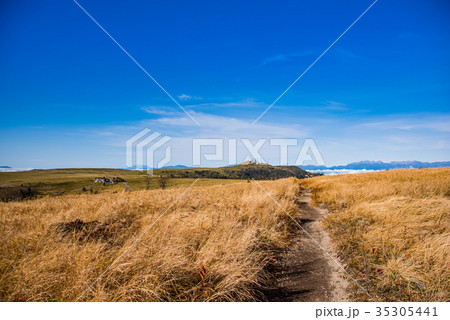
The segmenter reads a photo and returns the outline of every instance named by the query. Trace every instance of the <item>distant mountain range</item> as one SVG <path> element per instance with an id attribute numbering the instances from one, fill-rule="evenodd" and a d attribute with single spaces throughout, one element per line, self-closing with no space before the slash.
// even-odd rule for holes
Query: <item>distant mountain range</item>
<path id="1" fill-rule="evenodd" d="M 182 165 L 174 165 L 176 166 L 171 166 L 163 167 L 160 169 L 190 169 L 193 167 L 189 167 Z"/>
<path id="2" fill-rule="evenodd" d="M 395 161 L 387 163 L 380 161 L 361 161 L 359 162 L 354 162 L 346 165 L 326 167 L 327 166 L 319 166 L 313 165 L 299 166 L 304 170 L 382 170 L 393 169 L 426 168 L 431 168 L 450 167 L 450 161 L 438 162 L 431 162 L 409 161 Z"/>

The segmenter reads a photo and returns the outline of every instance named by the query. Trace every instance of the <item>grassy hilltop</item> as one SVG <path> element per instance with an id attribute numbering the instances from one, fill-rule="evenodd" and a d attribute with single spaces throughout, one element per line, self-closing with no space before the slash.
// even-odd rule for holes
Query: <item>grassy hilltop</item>
<path id="1" fill-rule="evenodd" d="M 178 178 L 204 178 L 227 179 L 245 179 L 268 180 L 278 179 L 290 177 L 295 177 L 301 179 L 314 176 L 317 174 L 310 173 L 296 166 L 273 166 L 266 164 L 249 163 L 229 167 L 190 169 L 163 169 L 155 170 L 156 174 L 166 175 Z"/>

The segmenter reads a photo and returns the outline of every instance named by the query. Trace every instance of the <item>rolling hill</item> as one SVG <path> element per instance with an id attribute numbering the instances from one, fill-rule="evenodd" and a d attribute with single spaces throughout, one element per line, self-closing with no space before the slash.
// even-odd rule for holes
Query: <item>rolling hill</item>
<path id="1" fill-rule="evenodd" d="M 249 163 L 228 167 L 213 168 L 171 169 L 163 169 L 155 170 L 155 175 L 165 175 L 174 178 L 201 178 L 224 179 L 244 179 L 267 180 L 272 180 L 290 177 L 295 177 L 299 179 L 307 178 L 318 175 L 306 171 L 296 166 L 273 166 L 266 164 Z"/>

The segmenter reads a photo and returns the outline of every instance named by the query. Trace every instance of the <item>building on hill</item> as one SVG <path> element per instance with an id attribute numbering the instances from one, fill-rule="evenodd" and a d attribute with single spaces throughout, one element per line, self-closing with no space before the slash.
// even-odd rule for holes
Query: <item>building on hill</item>
<path id="1" fill-rule="evenodd" d="M 262 161 L 257 161 L 253 159 L 254 160 L 247 160 L 241 163 L 241 165 L 266 165 L 268 164 Z"/>
<path id="2" fill-rule="evenodd" d="M 120 182 L 124 182 L 126 181 L 122 178 L 118 177 L 113 177 L 112 179 L 104 177 L 95 177 L 94 180 L 95 183 L 115 184 Z"/>

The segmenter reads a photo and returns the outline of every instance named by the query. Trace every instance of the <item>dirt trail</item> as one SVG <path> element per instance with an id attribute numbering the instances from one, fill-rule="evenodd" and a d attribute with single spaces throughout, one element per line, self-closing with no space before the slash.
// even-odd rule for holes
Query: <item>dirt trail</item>
<path id="1" fill-rule="evenodd" d="M 319 246 L 316 242 L 331 255 L 334 259 L 338 261 L 329 236 L 320 224 L 320 220 L 327 214 L 326 210 L 313 207 L 309 204 L 310 200 L 310 192 L 306 189 L 299 201 L 299 209 L 302 213 L 301 218 L 301 224 L 305 231 L 303 231 L 299 226 L 293 239 L 291 247 L 284 253 L 274 271 L 275 280 L 273 284 L 273 288 L 265 293 L 268 301 L 347 301 L 346 289 L 348 285 L 347 281 L 342 270 Z"/>
<path id="2" fill-rule="evenodd" d="M 125 188 L 125 192 L 130 192 L 130 189 L 126 182 L 121 182 L 121 183 Z"/>

